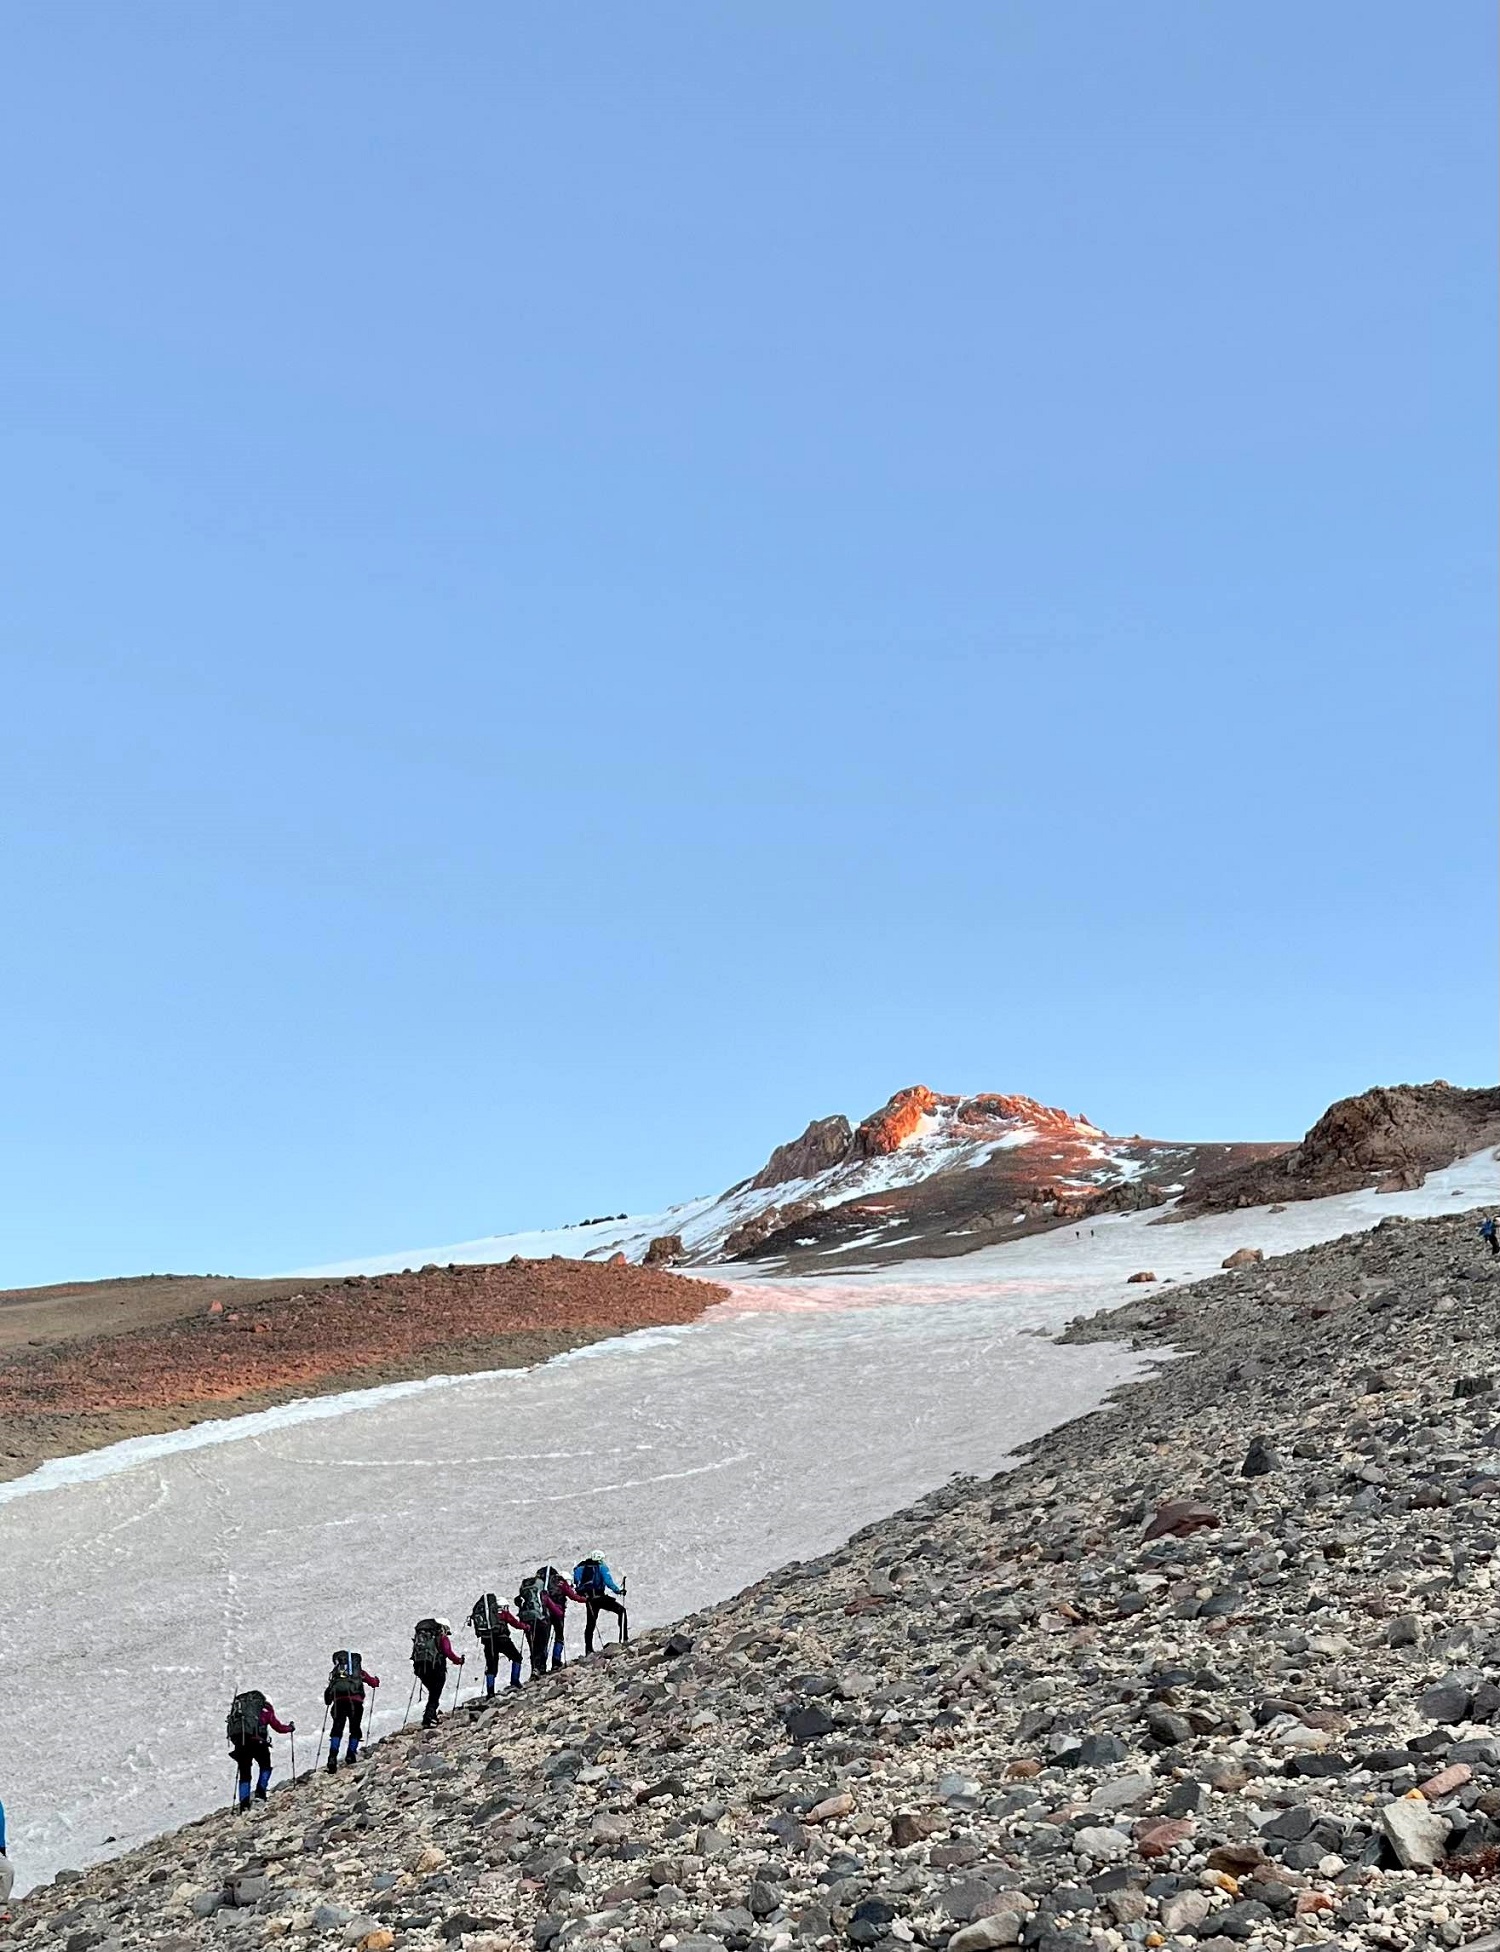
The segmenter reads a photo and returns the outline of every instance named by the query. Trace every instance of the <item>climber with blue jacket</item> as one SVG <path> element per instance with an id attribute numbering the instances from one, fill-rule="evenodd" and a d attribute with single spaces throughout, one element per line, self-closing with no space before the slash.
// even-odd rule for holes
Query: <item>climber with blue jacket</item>
<path id="1" fill-rule="evenodd" d="M 585 1603 L 585 1655 L 593 1653 L 595 1634 L 600 1613 L 608 1612 L 618 1617 L 620 1622 L 619 1637 L 622 1642 L 628 1641 L 628 1612 L 619 1600 L 625 1596 L 625 1586 L 617 1584 L 601 1553 L 589 1551 L 574 1569 L 573 1585 Z"/>

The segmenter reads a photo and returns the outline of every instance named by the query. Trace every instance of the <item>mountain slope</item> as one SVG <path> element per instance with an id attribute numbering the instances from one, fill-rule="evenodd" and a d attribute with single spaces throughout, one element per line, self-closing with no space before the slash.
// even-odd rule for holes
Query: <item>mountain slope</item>
<path id="1" fill-rule="evenodd" d="M 1169 1322 L 1154 1297 L 1087 1325 L 1081 1336 L 1133 1336 L 1185 1352 L 1112 1409 L 1055 1430 L 994 1480 L 960 1480 L 716 1606 L 502 1700 L 378 1742 L 355 1772 L 282 1786 L 245 1820 L 223 1811 L 19 1902 L 7 1941 L 31 1948 L 253 1947 L 284 1938 L 384 1952 L 516 1952 L 786 1952 L 793 1943 L 875 1952 L 983 1952 L 1015 1944 L 1065 1952 L 1133 1944 L 1494 1948 L 1495 1864 L 1500 1858 L 1500 1669 L 1493 1608 L 1495 1445 L 1485 1354 L 1500 1331 L 1500 1286 L 1464 1219 L 1392 1224 L 1175 1293 Z"/>

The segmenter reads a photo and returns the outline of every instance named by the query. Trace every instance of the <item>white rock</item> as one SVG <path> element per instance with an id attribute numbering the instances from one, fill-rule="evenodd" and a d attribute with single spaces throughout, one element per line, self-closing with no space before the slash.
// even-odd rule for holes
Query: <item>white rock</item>
<path id="1" fill-rule="evenodd" d="M 1309 1635 L 1308 1651 L 1326 1658 L 1342 1658 L 1353 1652 L 1352 1643 L 1344 1636 L 1336 1633 L 1326 1632 Z"/>
<path id="2" fill-rule="evenodd" d="M 1288 1717 L 1281 1725 L 1274 1724 L 1266 1731 L 1273 1746 L 1283 1751 L 1312 1752 L 1326 1750 L 1330 1745 L 1331 1737 L 1328 1731 L 1310 1727 Z"/>
<path id="3" fill-rule="evenodd" d="M 1380 1819 L 1382 1830 L 1404 1868 L 1413 1870 L 1433 1867 L 1443 1855 L 1450 1828 L 1449 1821 L 1421 1801 L 1403 1798 L 1384 1806 Z"/>
<path id="4" fill-rule="evenodd" d="M 1084 1826 L 1075 1832 L 1073 1841 L 1075 1850 L 1099 1862 L 1113 1862 L 1125 1856 L 1131 1848 L 1131 1840 L 1127 1834 L 1113 1827 L 1097 1826 Z"/>

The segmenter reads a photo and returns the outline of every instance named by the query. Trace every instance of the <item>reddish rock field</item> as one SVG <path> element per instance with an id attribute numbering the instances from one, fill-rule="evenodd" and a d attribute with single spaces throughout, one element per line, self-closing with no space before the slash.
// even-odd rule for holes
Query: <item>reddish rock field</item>
<path id="1" fill-rule="evenodd" d="M 644 1327 L 690 1321 L 724 1293 L 714 1285 L 653 1269 L 552 1260 L 426 1269 L 417 1272 L 309 1283 L 183 1280 L 172 1291 L 172 1319 L 137 1319 L 162 1315 L 161 1284 L 101 1284 L 49 1300 L 45 1337 L 0 1336 L 0 1476 L 15 1476 L 43 1458 L 309 1395 L 434 1374 L 526 1365 L 594 1340 Z M 0 1298 L 0 1311 L 39 1308 L 36 1290 L 29 1297 Z M 105 1323 L 99 1302 L 107 1295 L 118 1314 Z M 119 1290 L 134 1290 L 140 1299 L 113 1300 Z"/>

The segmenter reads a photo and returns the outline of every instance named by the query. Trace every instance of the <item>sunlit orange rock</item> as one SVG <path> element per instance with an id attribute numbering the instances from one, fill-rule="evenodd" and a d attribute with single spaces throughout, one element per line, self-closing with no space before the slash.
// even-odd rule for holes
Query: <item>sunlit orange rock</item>
<path id="1" fill-rule="evenodd" d="M 923 1119 L 936 1111 L 940 1102 L 936 1094 L 922 1084 L 896 1092 L 886 1105 L 863 1121 L 854 1134 L 852 1155 L 859 1158 L 877 1157 L 892 1153 L 919 1130 Z"/>

